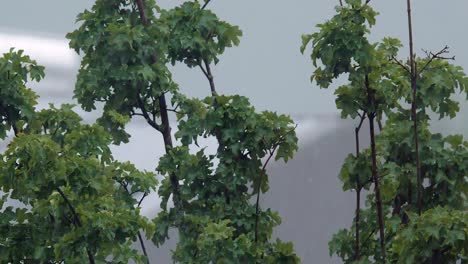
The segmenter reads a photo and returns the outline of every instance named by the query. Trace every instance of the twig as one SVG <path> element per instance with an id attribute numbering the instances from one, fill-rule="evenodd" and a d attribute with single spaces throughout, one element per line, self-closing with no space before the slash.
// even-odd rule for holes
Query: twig
<path id="1" fill-rule="evenodd" d="M 355 232 L 355 260 L 358 260 L 360 257 L 360 248 L 359 244 L 360 244 L 359 240 L 360 230 L 360 205 L 361 191 L 362 187 L 358 177 L 357 179 L 356 186 L 356 211 Z M 362 116 L 358 111 L 358 115 L 360 116 L 360 121 L 359 125 L 355 128 L 355 133 L 356 153 L 356 157 L 359 157 L 360 152 L 359 133 L 364 121 L 366 117 L 366 112 L 363 112 Z"/>
<path id="2" fill-rule="evenodd" d="M 140 89 L 137 93 L 136 98 L 137 96 L 137 101 L 138 105 L 142 112 L 141 114 L 145 119 L 150 126 L 159 131 L 162 132 L 162 130 L 161 126 L 156 123 L 155 120 L 150 117 L 146 109 L 145 108 L 144 102 L 142 100 L 140 96 Z M 140 115 L 138 114 L 134 113 L 136 114 L 134 115 Z"/>
<path id="3" fill-rule="evenodd" d="M 148 193 L 146 192 L 145 191 L 142 197 L 138 203 L 138 205 L 136 206 L 140 207 L 142 202 L 143 202 L 143 200 L 147 197 Z"/>
<path id="4" fill-rule="evenodd" d="M 207 72 L 203 67 L 201 63 L 198 64 L 198 65 L 201 70 L 207 79 L 209 79 L 208 73 Z"/>
<path id="5" fill-rule="evenodd" d="M 269 150 L 270 155 L 269 156 L 262 167 L 262 170 L 263 174 L 259 176 L 259 180 L 257 189 L 256 206 L 256 211 L 255 230 L 255 243 L 259 242 L 258 241 L 258 233 L 259 213 L 259 207 L 261 180 L 262 180 L 261 176 L 266 175 L 266 167 L 273 156 L 276 150 L 282 142 L 284 136 L 294 131 L 297 127 L 297 124 L 295 127 L 288 131 L 283 135 L 281 137 L 278 141 L 273 147 L 273 149 Z"/>
<path id="6" fill-rule="evenodd" d="M 205 58 L 203 61 L 205 65 L 206 72 L 206 76 L 208 79 L 210 84 L 211 92 L 213 96 L 217 96 L 217 93 L 216 88 L 214 82 L 214 80 L 209 63 L 208 62 Z"/>
<path id="7" fill-rule="evenodd" d="M 82 223 L 79 217 L 70 201 L 60 188 L 61 187 L 57 187 L 56 189 L 62 197 L 68 206 L 73 216 L 73 224 L 78 227 L 82 227 Z M 94 264 L 95 262 L 94 256 L 91 251 L 88 248 L 86 249 L 90 264 Z"/>
<path id="8" fill-rule="evenodd" d="M 141 232 L 139 229 L 137 233 L 138 239 L 139 240 L 144 256 L 146 257 L 147 261 L 148 264 L 150 263 L 149 257 L 147 253 L 143 238 L 142 237 Z M 136 206 L 140 207 L 144 199 L 147 195 L 146 191 L 138 203 L 138 205 Z M 127 193 L 131 196 L 132 195 L 128 189 L 127 185 L 125 183 L 125 185 L 121 183 L 121 184 L 124 188 Z"/>
<path id="9" fill-rule="evenodd" d="M 176 113 L 177 114 L 186 114 L 186 113 L 179 111 L 178 111 L 175 109 L 167 109 L 167 111 Z"/>
<path id="10" fill-rule="evenodd" d="M 438 59 L 451 60 L 455 60 L 455 56 L 449 57 L 444 57 L 440 55 L 444 54 L 449 53 L 449 48 L 450 47 L 446 46 L 438 52 L 434 54 L 434 53 L 423 50 L 423 52 L 425 52 L 429 60 L 427 62 L 421 69 L 417 74 L 419 75 L 420 74 L 430 65 L 433 60 Z"/>
<path id="11" fill-rule="evenodd" d="M 211 1 L 212 0 L 206 0 L 204 4 L 201 8 L 201 10 L 204 10 Z"/>
<path id="12" fill-rule="evenodd" d="M 147 262 L 148 264 L 150 263 L 149 258 L 144 242 L 140 231 L 138 231 L 137 234 L 139 240 L 143 253 L 147 260 Z"/>
<path id="13" fill-rule="evenodd" d="M 279 144 L 276 144 L 273 149 L 269 151 L 270 154 L 263 166 L 261 172 L 262 170 L 262 173 L 259 178 L 257 190 L 256 205 L 256 211 L 255 230 L 255 243 L 259 242 L 258 241 L 258 234 L 259 214 L 259 204 L 261 183 L 263 174 L 266 174 L 266 170 L 265 172 L 266 167 L 273 156 Z"/>
<path id="14" fill-rule="evenodd" d="M 410 73 L 410 69 L 408 69 L 408 67 L 403 64 L 397 59 L 393 56 L 389 59 L 392 61 L 393 61 L 400 66 L 406 71 L 409 73 Z"/>
<path id="15" fill-rule="evenodd" d="M 382 122 L 381 117 L 378 116 L 377 119 L 377 123 L 379 128 L 379 132 L 382 132 L 383 128 L 383 126 Z"/>

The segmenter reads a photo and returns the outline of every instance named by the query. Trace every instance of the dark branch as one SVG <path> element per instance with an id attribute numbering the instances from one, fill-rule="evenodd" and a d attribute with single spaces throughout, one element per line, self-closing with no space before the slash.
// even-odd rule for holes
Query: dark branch
<path id="1" fill-rule="evenodd" d="M 142 249 L 143 253 L 147 260 L 147 262 L 148 264 L 150 263 L 147 251 L 140 231 L 138 231 L 137 235 Z"/>
<path id="2" fill-rule="evenodd" d="M 382 121 L 380 116 L 377 117 L 377 122 L 379 129 L 380 133 L 381 131 L 382 133 L 383 127 Z"/>
<path id="3" fill-rule="evenodd" d="M 258 241 L 258 233 L 259 213 L 259 207 L 260 191 L 262 176 L 267 174 L 266 173 L 266 167 L 270 161 L 274 154 L 277 149 L 282 142 L 283 139 L 286 134 L 293 132 L 297 127 L 297 125 L 289 131 L 287 131 L 284 135 L 280 137 L 279 141 L 273 146 L 273 149 L 269 150 L 269 154 L 270 154 L 266 161 L 263 165 L 261 170 L 263 174 L 259 175 L 259 180 L 257 188 L 256 207 L 256 212 L 255 231 L 255 243 L 259 242 Z"/>
<path id="4" fill-rule="evenodd" d="M 418 73 L 418 75 L 420 74 L 436 59 L 451 60 L 455 60 L 455 56 L 449 57 L 445 57 L 440 55 L 449 53 L 449 48 L 450 47 L 446 46 L 438 52 L 434 54 L 434 53 L 424 50 L 423 50 L 426 54 L 428 58 L 428 60 L 427 62 L 421 69 Z"/>
<path id="5" fill-rule="evenodd" d="M 147 253 L 143 238 L 142 238 L 140 229 L 137 234 L 138 238 L 139 241 L 144 255 L 147 259 L 147 263 L 149 264 L 150 263 L 148 254 Z M 138 203 L 138 207 L 140 207 L 142 202 L 147 195 L 146 191 Z M 131 196 L 132 195 L 128 189 L 127 184 L 125 184 L 125 185 L 121 183 L 121 184 L 124 188 L 127 193 Z"/>
<path id="6" fill-rule="evenodd" d="M 11 119 L 7 111 L 6 116 L 6 120 L 8 123 L 9 121 L 11 126 L 13 129 L 15 137 L 16 136 L 18 136 L 19 132 L 18 128 L 17 127 L 13 120 Z"/>
<path id="7" fill-rule="evenodd" d="M 201 70 L 207 79 L 209 79 L 209 76 L 207 72 L 203 67 L 201 63 L 198 64 L 200 65 L 198 65 Z"/>
<path id="8" fill-rule="evenodd" d="M 355 260 L 359 260 L 360 256 L 360 248 L 359 244 L 360 238 L 360 208 L 361 192 L 362 186 L 360 182 L 359 178 L 357 178 L 356 185 L 356 206 L 355 237 L 355 257 L 354 255 Z M 364 121 L 366 117 L 366 112 L 364 111 L 361 115 L 358 111 L 358 116 L 360 116 L 360 121 L 359 125 L 355 128 L 355 131 L 356 157 L 359 157 L 360 151 L 359 133 Z"/>
<path id="9" fill-rule="evenodd" d="M 167 109 L 167 111 L 176 113 L 177 114 L 186 114 L 186 113 L 179 111 L 175 109 Z"/>
<path id="10" fill-rule="evenodd" d="M 410 69 L 402 63 L 399 60 L 392 56 L 390 59 L 392 61 L 393 61 L 400 66 L 406 71 L 409 73 L 410 73 Z"/>
<path id="11" fill-rule="evenodd" d="M 137 101 L 138 105 L 142 112 L 141 115 L 144 117 L 148 124 L 158 131 L 162 132 L 162 130 L 161 126 L 156 123 L 154 119 L 151 119 L 151 118 L 145 108 L 144 102 L 142 100 L 140 96 L 140 92 L 138 90 L 137 97 Z M 137 115 L 136 112 L 135 115 Z"/>
<path id="12" fill-rule="evenodd" d="M 72 213 L 74 220 L 73 219 L 73 224 L 78 227 L 82 227 L 82 224 L 80 219 L 69 199 L 67 197 L 59 187 L 56 188 L 56 189 L 62 197 L 66 203 Z M 89 249 L 86 249 L 89 260 L 90 263 L 93 264 L 95 263 L 94 256 Z"/>
<path id="13" fill-rule="evenodd" d="M 210 85 L 210 89 L 211 89 L 212 96 L 217 96 L 217 94 L 214 82 L 214 78 L 212 74 L 210 66 L 207 60 L 205 58 L 203 61 L 205 65 L 206 72 L 206 76 L 209 81 Z"/>
<path id="14" fill-rule="evenodd" d="M 142 197 L 138 203 L 138 205 L 136 206 L 140 207 L 141 205 L 141 204 L 148 194 L 149 193 L 145 192 Z"/>
<path id="15" fill-rule="evenodd" d="M 255 231 L 255 243 L 259 242 L 258 241 L 258 234 L 259 214 L 259 203 L 261 188 L 262 177 L 265 173 L 266 176 L 266 170 L 265 172 L 266 167 L 273 156 L 276 150 L 279 145 L 279 143 L 275 145 L 273 149 L 269 151 L 270 154 L 263 166 L 261 172 L 262 170 L 262 174 L 259 177 L 258 185 L 257 189 L 256 206 L 256 212 Z"/>
<path id="16" fill-rule="evenodd" d="M 206 0 L 204 4 L 201 8 L 201 10 L 204 10 L 211 1 L 212 0 Z"/>

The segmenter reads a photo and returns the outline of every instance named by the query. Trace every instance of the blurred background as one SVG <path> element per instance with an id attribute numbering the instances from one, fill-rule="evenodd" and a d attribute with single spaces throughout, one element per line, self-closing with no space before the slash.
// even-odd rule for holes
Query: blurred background
<path id="1" fill-rule="evenodd" d="M 334 14 L 334 7 L 339 1 L 321 0 L 300 0 L 288 1 L 262 0 L 250 1 L 246 0 L 226 1 L 217 0 L 210 3 L 210 7 L 223 19 L 240 26 L 244 33 L 239 47 L 228 50 L 213 70 L 219 93 L 240 94 L 248 97 L 258 110 L 272 110 L 291 115 L 298 125 L 300 148 L 295 159 L 286 164 L 279 162 L 270 165 L 271 191 L 262 198 L 262 206 L 278 210 L 284 221 L 275 234 L 283 239 L 293 241 L 297 252 L 305 263 L 340 263 L 337 259 L 329 257 L 327 244 L 333 233 L 351 224 L 354 210 L 354 194 L 343 193 L 337 175 L 343 160 L 354 148 L 354 132 L 355 121 L 340 119 L 334 103 L 334 90 L 341 82 L 335 83 L 329 90 L 321 90 L 309 81 L 313 69 L 309 56 L 300 54 L 301 34 L 316 31 L 315 25 L 323 22 Z M 64 35 L 76 28 L 75 16 L 86 8 L 90 8 L 94 1 L 90 0 L 73 1 L 49 0 L 38 1 L 17 0 L 0 2 L 0 53 L 7 52 L 11 46 L 22 49 L 40 64 L 46 65 L 46 77 L 41 84 L 30 84 L 40 96 L 40 109 L 51 103 L 58 104 L 72 101 L 73 89 L 80 58 L 69 47 Z M 413 0 L 415 48 L 419 55 L 424 56 L 422 49 L 436 51 L 447 45 L 456 59 L 454 63 L 468 69 L 468 34 L 466 34 L 468 1 L 464 0 L 441 1 L 437 0 Z M 129 144 L 113 148 L 115 157 L 121 160 L 129 160 L 140 168 L 153 171 L 163 151 L 161 137 L 141 120 L 135 120 L 127 127 L 133 136 Z M 397 37 L 407 44 L 406 0 L 393 1 L 373 0 L 370 4 L 380 13 L 371 38 L 376 41 L 386 36 Z M 189 69 L 177 64 L 173 69 L 174 77 L 183 92 L 190 96 L 203 97 L 208 95 L 209 89 L 203 74 L 196 69 Z M 461 112 L 455 119 L 433 121 L 433 130 L 444 133 L 460 133 L 468 136 L 468 105 L 460 95 Z M 170 247 L 174 245 L 174 239 L 161 249 L 151 249 L 153 263 L 170 263 Z M 159 202 L 155 194 L 143 203 L 144 214 L 152 218 L 157 212 Z M 181 4 L 181 0 L 162 0 L 157 3 L 166 8 Z M 77 111 L 82 114 L 87 122 L 93 122 L 98 113 L 85 113 L 77 107 Z M 407 57 L 406 45 L 399 58 Z M 152 147 L 141 148 L 149 141 L 153 143 Z M 7 142 L 1 142 L 0 147 L 4 147 Z"/>

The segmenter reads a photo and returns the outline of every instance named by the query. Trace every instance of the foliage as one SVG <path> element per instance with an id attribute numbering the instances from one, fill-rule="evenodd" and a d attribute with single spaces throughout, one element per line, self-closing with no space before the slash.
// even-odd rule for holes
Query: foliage
<path id="1" fill-rule="evenodd" d="M 281 259 L 288 261 L 298 261 L 292 253 L 292 247 L 286 251 L 278 251 L 280 242 L 271 245 L 268 241 L 272 234 L 273 228 L 281 222 L 279 216 L 270 210 L 259 212 L 258 231 L 256 221 L 256 206 L 249 201 L 260 191 L 265 193 L 268 189 L 268 180 L 265 169 L 262 165 L 262 159 L 273 153 L 277 149 L 275 158 L 288 160 L 296 149 L 297 139 L 293 132 L 295 128 L 290 126 L 291 120 L 285 116 L 278 116 L 272 112 L 255 113 L 245 97 L 237 96 L 216 96 L 217 107 L 213 107 L 213 97 L 208 97 L 202 102 L 196 99 L 188 100 L 181 104 L 180 111 L 187 113 L 180 116 L 179 129 L 175 136 L 181 139 L 182 145 L 173 149 L 161 159 L 158 170 L 163 174 L 177 173 L 179 179 L 185 183 L 180 188 L 185 214 L 181 221 L 185 227 L 179 232 L 181 238 L 175 253 L 175 259 L 183 263 L 189 260 L 199 263 L 205 263 L 212 260 L 216 263 L 232 262 L 237 263 L 241 262 L 254 263 L 263 258 L 271 259 L 272 264 Z M 221 143 L 214 155 L 208 155 L 203 148 L 193 155 L 188 150 L 196 147 L 197 138 L 215 136 L 221 130 Z M 174 216 L 165 220 L 169 222 L 165 226 L 177 225 L 177 214 L 166 206 L 171 193 L 169 179 L 165 178 L 159 191 L 163 200 L 161 216 Z M 213 241 L 205 241 L 207 234 L 211 227 L 221 234 L 210 233 L 209 237 L 216 237 L 216 244 L 212 246 Z M 167 235 L 167 229 L 164 234 L 155 237 L 156 243 L 161 243 Z"/>
<path id="2" fill-rule="evenodd" d="M 102 263 L 111 256 L 116 261 L 126 262 L 130 259 L 141 262 L 145 259 L 130 246 L 136 239 L 140 228 L 152 234 L 155 226 L 140 214 L 133 194 L 150 192 L 156 188 L 155 174 L 138 171 L 131 163 L 121 163 L 114 160 L 110 151 L 111 136 L 99 125 L 83 125 L 81 119 L 72 109 L 74 105 L 63 105 L 59 108 L 53 107 L 39 111 L 34 110 L 36 94 L 25 86 L 29 75 L 32 80 L 38 80 L 43 77 L 42 67 L 37 65 L 20 51 L 16 52 L 12 50 L 0 59 L 10 74 L 1 76 L 0 82 L 11 85 L 1 86 L 1 92 L 13 96 L 9 98 L 1 97 L 0 105 L 6 106 L 4 128 L 16 127 L 15 132 L 16 136 L 9 144 L 0 161 L 0 187 L 2 192 L 0 226 L 0 262 L 58 263 L 64 260 L 68 263 L 81 263 L 93 260 Z M 17 204 L 6 206 L 5 202 Z M 8 76 L 15 76 L 12 81 Z"/>
<path id="3" fill-rule="evenodd" d="M 316 68 L 311 78 L 322 88 L 328 88 L 339 75 L 347 74 L 348 83 L 336 89 L 336 104 L 343 118 L 360 118 L 362 123 L 367 116 L 372 127 L 375 116 L 378 122 L 386 121 L 373 143 L 373 132 L 371 128 L 371 148 L 348 155 L 339 174 L 345 191 L 354 190 L 359 201 L 362 188 L 368 190 L 373 185 L 375 192 L 369 192 L 363 210 L 357 203 L 356 214 L 352 228 L 338 231 L 329 243 L 331 254 L 336 254 L 346 263 L 454 263 L 458 260 L 466 261 L 466 224 L 468 220 L 466 215 L 468 144 L 460 135 L 444 136 L 432 133 L 429 128 L 431 110 L 441 118 L 448 117 L 453 118 L 459 110 L 459 103 L 451 96 L 457 92 L 468 94 L 468 78 L 461 67 L 450 64 L 447 59 L 439 55 L 446 52 L 446 48 L 438 53 L 429 53 L 427 58 L 415 58 L 416 80 L 416 101 L 412 95 L 411 78 L 410 74 L 411 60 L 403 61 L 397 59 L 401 43 L 398 39 L 386 38 L 376 43 L 371 43 L 368 38 L 377 14 L 369 5 L 369 1 L 347 0 L 335 9 L 337 14 L 325 23 L 318 25 L 319 32 L 303 36 L 302 53 L 312 44 L 311 58 Z M 417 171 L 413 121 L 415 120 L 406 105 L 416 102 L 417 130 L 422 181 L 419 184 L 415 176 Z M 422 213 L 418 216 L 417 192 L 422 189 Z M 378 178 L 371 178 L 374 156 Z M 375 232 L 384 231 L 379 240 Z M 378 216 L 380 202 L 382 219 Z M 358 151 L 360 141 L 356 141 Z M 357 135 L 361 125 L 356 128 Z M 385 251 L 389 252 L 385 260 Z M 376 145 L 374 152 L 372 144 Z"/>
<path id="4" fill-rule="evenodd" d="M 166 153 L 160 160 L 156 170 L 164 176 L 158 191 L 162 200 L 161 211 L 153 221 L 155 228 L 153 242 L 158 246 L 165 242 L 170 228 L 178 229 L 179 241 L 173 255 L 174 262 L 182 263 L 264 263 L 296 263 L 300 260 L 294 253 L 292 244 L 271 240 L 273 228 L 281 223 L 280 216 L 269 209 L 261 210 L 258 199 L 260 193 L 268 191 L 268 179 L 266 165 L 272 156 L 288 161 L 298 148 L 292 119 L 269 111 L 259 113 L 251 106 L 247 98 L 236 95 L 218 95 L 210 67 L 218 62 L 225 49 L 239 44 L 242 33 L 239 28 L 219 19 L 214 13 L 206 8 L 209 2 L 186 1 L 172 9 L 166 10 L 159 7 L 153 1 L 127 0 L 111 1 L 97 0 L 91 10 L 86 10 L 77 17 L 81 27 L 68 35 L 70 46 L 83 56 L 75 89 L 75 97 L 86 111 L 95 110 L 97 102 L 104 102 L 104 115 L 98 120 L 113 137 L 114 143 L 128 142 L 129 138 L 122 121 L 116 124 L 116 120 L 142 116 L 149 126 L 160 132 L 165 144 Z M 211 96 L 204 99 L 188 98 L 180 92 L 169 71 L 168 63 L 182 63 L 191 68 L 200 68 L 210 83 Z M 216 138 L 218 147 L 214 155 L 198 145 L 199 138 Z M 169 112 L 175 112 L 178 123 L 175 135 L 177 142 L 172 141 L 171 125 Z M 166 103 L 166 97 L 170 98 L 171 106 Z"/>

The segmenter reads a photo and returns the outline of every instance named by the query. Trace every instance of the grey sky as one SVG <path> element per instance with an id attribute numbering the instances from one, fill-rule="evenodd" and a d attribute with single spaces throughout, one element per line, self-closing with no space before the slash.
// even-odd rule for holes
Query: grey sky
<path id="1" fill-rule="evenodd" d="M 287 1 L 265 0 L 239 0 L 233 1 L 213 0 L 210 6 L 223 19 L 240 26 L 244 33 L 240 46 L 228 50 L 214 70 L 219 89 L 226 93 L 238 93 L 250 97 L 253 103 L 261 109 L 270 109 L 292 113 L 325 113 L 335 111 L 333 90 L 320 90 L 308 80 L 313 69 L 308 56 L 303 56 L 299 51 L 301 34 L 315 31 L 315 24 L 320 23 L 331 16 L 338 1 L 322 0 L 299 0 Z M 416 50 L 420 52 L 422 48 L 436 51 L 447 44 L 451 47 L 451 51 L 457 58 L 456 63 L 468 69 L 468 34 L 464 33 L 468 24 L 465 16 L 468 9 L 468 1 L 464 0 L 441 1 L 437 0 L 414 0 L 414 30 Z M 72 1 L 54 0 L 34 1 L 16 0 L 2 2 L 0 12 L 0 31 L 12 31 L 50 35 L 60 38 L 76 27 L 74 21 L 77 13 L 90 6 L 94 2 L 89 0 Z M 391 36 L 400 38 L 406 43 L 407 36 L 405 0 L 392 1 L 372 0 L 372 5 L 380 12 L 374 32 L 375 41 L 384 36 Z M 201 96 L 207 95 L 206 83 L 199 71 L 176 67 L 175 77 L 183 89 L 192 95 Z M 166 0 L 157 2 L 164 7 L 180 4 L 182 1 Z M 406 48 L 401 55 L 407 56 Z"/>

